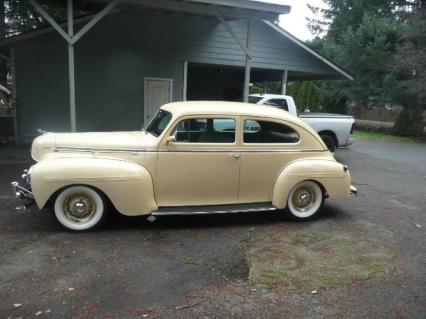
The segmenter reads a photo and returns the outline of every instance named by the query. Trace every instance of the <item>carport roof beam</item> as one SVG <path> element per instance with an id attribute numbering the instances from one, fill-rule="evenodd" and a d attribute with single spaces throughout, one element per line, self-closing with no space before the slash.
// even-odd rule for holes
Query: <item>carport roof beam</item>
<path id="1" fill-rule="evenodd" d="M 252 58 L 251 54 L 249 50 L 246 45 L 242 44 L 244 43 L 239 39 L 237 35 L 233 30 L 229 24 L 221 14 L 218 8 L 216 7 L 214 7 L 216 15 L 219 20 L 224 26 L 225 28 L 228 32 L 233 38 L 250 59 Z"/>
<path id="2" fill-rule="evenodd" d="M 72 44 L 74 44 L 92 28 L 97 23 L 106 15 L 116 6 L 121 2 L 118 0 L 114 0 L 105 7 L 99 13 L 95 15 L 93 19 L 86 24 L 80 31 L 73 36 L 71 40 Z"/>
<path id="3" fill-rule="evenodd" d="M 59 33 L 68 43 L 71 43 L 71 38 L 61 27 L 35 0 L 28 0 L 29 2 L 42 17 Z"/>

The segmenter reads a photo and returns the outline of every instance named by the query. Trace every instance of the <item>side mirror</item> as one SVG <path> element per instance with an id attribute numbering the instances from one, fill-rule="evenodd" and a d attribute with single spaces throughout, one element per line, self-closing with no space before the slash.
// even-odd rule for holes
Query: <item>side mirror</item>
<path id="1" fill-rule="evenodd" d="M 170 136 L 166 138 L 166 144 L 168 145 L 172 143 L 175 143 L 176 142 L 176 138 L 173 134 L 173 136 Z"/>

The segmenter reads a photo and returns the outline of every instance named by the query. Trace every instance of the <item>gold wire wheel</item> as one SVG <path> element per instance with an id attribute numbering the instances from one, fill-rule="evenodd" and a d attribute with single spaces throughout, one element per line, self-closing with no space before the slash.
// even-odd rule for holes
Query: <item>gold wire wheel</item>
<path id="1" fill-rule="evenodd" d="M 91 220 L 95 214 L 96 210 L 96 204 L 94 199 L 90 196 L 84 193 L 75 193 L 70 195 L 65 199 L 64 204 L 64 212 L 66 217 L 70 220 L 76 223 L 85 223 Z"/>
<path id="2" fill-rule="evenodd" d="M 312 208 L 316 200 L 316 197 L 314 189 L 313 189 L 307 185 L 303 185 L 294 192 L 291 199 L 294 207 L 297 211 L 301 212 L 305 212 Z"/>

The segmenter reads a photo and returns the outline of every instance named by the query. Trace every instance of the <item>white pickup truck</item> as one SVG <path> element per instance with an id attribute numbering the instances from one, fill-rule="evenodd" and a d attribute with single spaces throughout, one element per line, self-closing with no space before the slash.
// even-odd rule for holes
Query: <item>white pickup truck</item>
<path id="1" fill-rule="evenodd" d="M 332 153 L 338 147 L 346 147 L 354 143 L 353 133 L 355 120 L 352 116 L 338 114 L 320 113 L 310 113 L 312 112 L 299 113 L 292 97 L 284 95 L 262 94 L 249 95 L 249 102 L 255 104 L 269 105 L 275 107 L 285 110 L 292 114 L 297 116 L 314 128 L 321 137 Z"/>

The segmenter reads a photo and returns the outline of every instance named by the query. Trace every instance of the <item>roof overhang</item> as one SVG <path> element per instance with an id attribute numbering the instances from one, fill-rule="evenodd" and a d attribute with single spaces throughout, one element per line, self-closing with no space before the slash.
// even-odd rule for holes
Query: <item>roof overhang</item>
<path id="1" fill-rule="evenodd" d="M 269 21 L 265 21 L 263 22 L 279 33 L 288 39 L 304 49 L 311 54 L 333 69 L 335 71 L 340 74 L 345 78 L 352 81 L 354 80 L 354 77 L 342 68 L 338 66 L 310 47 L 305 43 L 277 25 Z"/>
<path id="2" fill-rule="evenodd" d="M 144 11 L 163 12 L 169 14 L 177 14 L 216 18 L 218 10 L 222 17 L 228 19 L 251 19 L 264 20 L 272 22 L 277 21 L 280 15 L 290 13 L 291 6 L 267 3 L 258 1 L 242 0 L 144 0 L 117 0 L 118 4 L 112 12 L 123 11 Z M 95 16 L 97 12 L 101 10 L 111 2 L 110 0 L 94 0 L 90 1 L 84 0 L 74 0 L 75 8 L 88 13 L 87 15 L 74 18 L 74 24 L 78 24 L 89 20 Z M 0 47 L 5 46 L 39 35 L 54 30 L 49 26 L 44 27 L 4 39 L 0 39 Z M 63 27 L 66 27 L 66 22 L 59 24 Z"/>
<path id="3" fill-rule="evenodd" d="M 219 9 L 223 16 L 230 19 L 235 18 L 248 18 L 261 19 L 271 21 L 277 21 L 279 16 L 283 14 L 287 14 L 291 11 L 291 6 L 267 3 L 258 1 L 242 0 L 154 0 L 120 0 L 121 4 L 131 9 L 151 8 L 153 9 L 178 12 L 204 16 L 216 16 L 216 9 Z M 103 0 L 96 0 L 96 2 L 100 4 L 100 6 L 108 4 L 109 1 Z"/>

